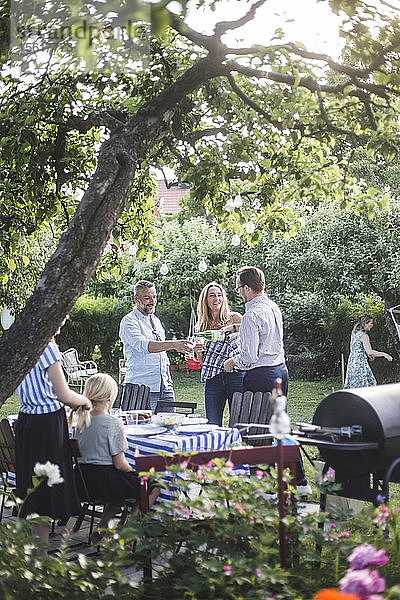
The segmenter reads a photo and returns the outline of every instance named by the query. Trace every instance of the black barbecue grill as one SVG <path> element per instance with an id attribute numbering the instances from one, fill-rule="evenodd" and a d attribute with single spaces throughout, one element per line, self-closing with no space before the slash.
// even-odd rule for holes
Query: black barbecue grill
<path id="1" fill-rule="evenodd" d="M 324 468 L 333 467 L 336 474 L 335 480 L 343 485 L 339 495 L 358 499 L 375 501 L 378 494 L 388 495 L 388 482 L 400 482 L 400 383 L 372 387 L 340 390 L 329 395 L 317 407 L 311 424 L 299 423 L 294 437 L 301 443 L 317 446 L 326 464 Z"/>

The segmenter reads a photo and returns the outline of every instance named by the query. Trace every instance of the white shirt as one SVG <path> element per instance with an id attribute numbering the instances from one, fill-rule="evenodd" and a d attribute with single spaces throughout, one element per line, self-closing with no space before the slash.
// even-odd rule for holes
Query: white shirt
<path id="1" fill-rule="evenodd" d="M 245 304 L 246 311 L 243 317 L 240 327 L 240 354 L 234 357 L 235 364 L 239 369 L 248 370 L 258 367 L 265 366 L 274 366 L 285 362 L 284 356 L 283 339 L 283 326 L 282 315 L 280 310 L 276 303 L 269 299 L 265 293 L 254 298 Z"/>
<path id="2" fill-rule="evenodd" d="M 153 313 L 151 316 L 154 326 L 154 332 L 148 316 L 141 313 L 136 307 L 121 320 L 119 336 L 123 343 L 124 347 L 124 356 L 126 360 L 126 371 L 125 382 L 129 383 L 144 384 L 150 387 L 151 392 L 159 392 L 161 389 L 161 381 L 167 389 L 168 385 L 167 369 L 169 362 L 166 352 L 160 352 L 150 353 L 148 349 L 148 345 L 150 341 L 154 341 L 158 338 L 159 341 L 165 341 L 165 331 L 159 319 Z"/>

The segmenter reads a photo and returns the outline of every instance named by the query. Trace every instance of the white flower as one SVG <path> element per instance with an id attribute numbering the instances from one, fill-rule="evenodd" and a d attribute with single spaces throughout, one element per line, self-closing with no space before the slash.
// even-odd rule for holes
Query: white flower
<path id="1" fill-rule="evenodd" d="M 61 476 L 59 466 L 48 461 L 44 464 L 36 463 L 34 468 L 34 472 L 38 477 L 43 476 L 47 478 L 47 484 L 50 488 L 54 485 L 62 483 L 64 480 Z"/>

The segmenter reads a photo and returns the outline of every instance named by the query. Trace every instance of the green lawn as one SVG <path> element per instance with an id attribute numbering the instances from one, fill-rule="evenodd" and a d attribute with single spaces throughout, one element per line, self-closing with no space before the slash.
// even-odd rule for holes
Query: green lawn
<path id="1" fill-rule="evenodd" d="M 332 388 L 340 389 L 340 380 L 338 379 L 319 382 L 290 381 L 289 388 L 288 412 L 293 424 L 300 421 L 306 421 L 310 422 L 314 413 L 316 407 L 322 399 L 332 391 Z M 197 412 L 205 414 L 204 405 L 204 386 L 200 381 L 200 371 L 189 371 L 189 375 L 185 372 L 173 372 L 172 375 L 174 381 L 174 385 L 176 400 L 181 401 L 192 401 L 197 402 L 198 406 Z M 19 402 L 17 397 L 14 393 L 4 404 L 0 409 L 0 419 L 10 414 L 18 413 Z M 227 411 L 225 416 L 227 419 Z"/>
<path id="2" fill-rule="evenodd" d="M 318 382 L 290 381 L 289 386 L 288 409 L 289 415 L 293 424 L 300 421 L 311 422 L 315 409 L 322 399 L 332 392 L 332 389 L 340 389 L 341 385 L 340 378 L 330 380 L 326 380 Z M 198 412 L 204 413 L 204 386 L 200 381 L 200 371 L 189 371 L 189 376 L 184 372 L 174 372 L 172 373 L 176 398 L 179 401 L 193 401 L 198 403 Z"/>

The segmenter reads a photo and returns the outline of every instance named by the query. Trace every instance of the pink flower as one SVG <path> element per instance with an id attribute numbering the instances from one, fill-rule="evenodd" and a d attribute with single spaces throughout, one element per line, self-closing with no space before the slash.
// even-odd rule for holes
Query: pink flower
<path id="1" fill-rule="evenodd" d="M 146 476 L 142 476 L 144 477 L 141 477 L 141 483 L 143 483 L 143 484 L 149 480 L 150 479 Z"/>
<path id="2" fill-rule="evenodd" d="M 256 476 L 259 480 L 260 479 L 264 476 L 264 472 L 263 471 L 258 469 L 256 472 Z"/>
<path id="3" fill-rule="evenodd" d="M 183 469 L 187 469 L 188 465 L 188 461 L 187 460 L 183 460 L 185 461 L 181 462 L 180 467 Z"/>
<path id="4" fill-rule="evenodd" d="M 226 466 L 229 470 L 230 469 L 234 468 L 234 464 L 231 460 L 227 460 L 225 464 L 225 468 Z"/>
<path id="5" fill-rule="evenodd" d="M 324 482 L 328 482 L 335 481 L 335 471 L 333 468 L 329 468 L 325 474 L 324 473 L 323 480 Z"/>
<path id="6" fill-rule="evenodd" d="M 347 560 L 350 564 L 351 568 L 356 570 L 363 569 L 369 565 L 373 565 L 379 567 L 385 565 L 389 559 L 384 550 L 377 550 L 374 546 L 367 544 L 363 544 L 353 549 Z"/>
<path id="7" fill-rule="evenodd" d="M 210 469 L 214 467 L 215 465 L 214 461 L 212 460 L 211 460 L 204 466 L 209 469 Z"/>
<path id="8" fill-rule="evenodd" d="M 332 523 L 330 527 L 332 530 L 336 530 L 337 529 L 337 525 L 333 523 Z"/>
<path id="9" fill-rule="evenodd" d="M 225 565 L 223 566 L 223 570 L 225 574 L 226 575 L 232 577 L 232 570 L 230 565 Z"/>
<path id="10" fill-rule="evenodd" d="M 344 531 L 340 533 L 341 537 L 348 538 L 350 537 L 350 533 L 348 531 Z"/>
<path id="11" fill-rule="evenodd" d="M 377 571 L 372 571 L 368 569 L 363 569 L 359 570 L 349 570 L 345 576 L 339 581 L 339 585 L 342 592 L 357 594 L 364 600 L 370 600 L 371 595 L 381 593 L 385 588 L 385 582 L 384 578 L 380 577 Z M 379 596 L 375 599 L 378 600 Z"/>
<path id="12" fill-rule="evenodd" d="M 390 512 L 386 506 L 382 505 L 383 506 L 380 506 L 375 517 L 374 522 L 374 523 L 378 525 L 385 526 L 387 521 L 390 516 Z"/>

